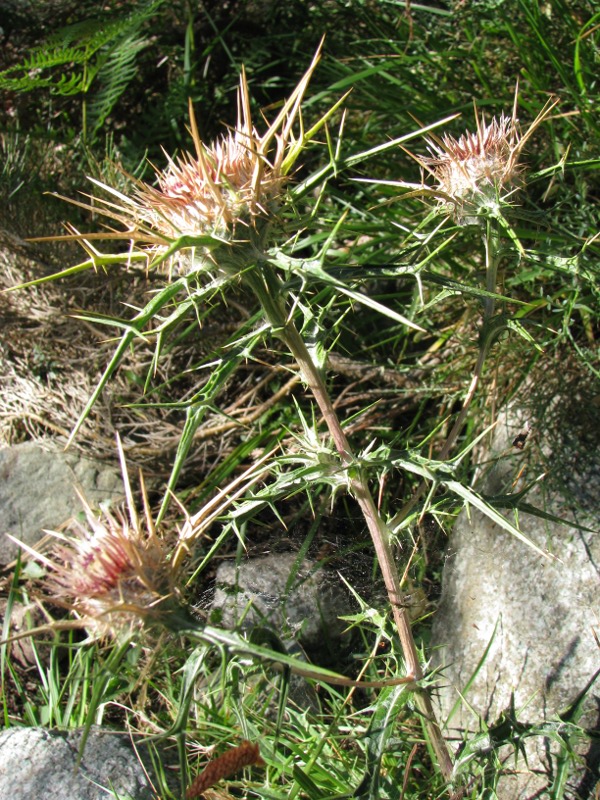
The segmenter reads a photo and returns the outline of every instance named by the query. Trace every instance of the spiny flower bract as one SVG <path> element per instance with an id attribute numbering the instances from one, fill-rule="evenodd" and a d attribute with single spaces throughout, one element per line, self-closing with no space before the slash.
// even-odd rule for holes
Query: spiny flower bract
<path id="1" fill-rule="evenodd" d="M 238 126 L 209 146 L 201 142 L 192 113 L 192 133 L 196 151 L 195 155 L 186 153 L 174 160 L 167 156 L 168 164 L 164 171 L 157 171 L 158 189 L 141 183 L 137 192 L 138 216 L 142 223 L 172 239 L 182 236 L 215 235 L 226 237 L 239 233 L 239 226 L 255 225 L 259 217 L 267 218 L 275 212 L 277 199 L 281 193 L 286 177 L 281 170 L 285 146 L 281 137 L 276 137 L 275 153 L 267 157 L 265 143 L 252 124 L 248 89 L 243 72 L 238 93 Z"/>
<path id="2" fill-rule="evenodd" d="M 478 120 L 477 132 L 466 132 L 457 139 L 446 133 L 438 144 L 429 140 L 430 157 L 421 157 L 420 162 L 432 171 L 440 190 L 448 199 L 458 217 L 469 216 L 500 199 L 502 195 L 516 188 L 518 175 L 519 135 L 516 121 L 502 114 L 499 118 L 493 118 L 489 124 Z"/>
<path id="3" fill-rule="evenodd" d="M 163 621 L 166 603 L 171 600 L 174 588 L 163 543 L 153 531 L 144 531 L 139 524 L 133 525 L 121 511 L 111 512 L 104 509 L 98 517 L 84 500 L 85 523 L 73 522 L 69 536 L 53 533 L 58 541 L 47 564 L 51 568 L 45 586 L 53 598 L 72 608 L 88 630 L 102 637 L 117 637 L 128 629 L 144 624 Z"/>

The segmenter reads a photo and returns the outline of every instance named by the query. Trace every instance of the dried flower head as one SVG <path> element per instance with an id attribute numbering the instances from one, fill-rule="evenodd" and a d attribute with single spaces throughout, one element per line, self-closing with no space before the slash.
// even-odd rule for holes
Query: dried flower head
<path id="1" fill-rule="evenodd" d="M 521 132 L 517 116 L 516 95 L 511 116 L 503 113 L 489 122 L 475 110 L 476 132 L 466 132 L 457 139 L 448 134 L 427 140 L 430 156 L 419 156 L 415 159 L 432 175 L 437 183 L 435 193 L 460 225 L 478 223 L 484 215 L 498 213 L 514 191 L 519 188 L 522 169 L 519 159 L 525 144 L 533 132 L 556 104 L 552 102 L 546 105 L 525 133 Z"/>

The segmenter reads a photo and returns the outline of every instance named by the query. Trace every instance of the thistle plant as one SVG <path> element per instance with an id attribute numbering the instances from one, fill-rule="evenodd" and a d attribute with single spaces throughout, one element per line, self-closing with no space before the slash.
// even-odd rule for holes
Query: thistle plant
<path id="1" fill-rule="evenodd" d="M 297 287 L 323 278 L 356 300 L 361 297 L 327 275 L 321 259 L 311 263 L 289 254 L 283 211 L 290 212 L 317 180 L 291 189 L 291 180 L 303 151 L 332 118 L 344 99 L 337 102 L 309 129 L 304 128 L 302 102 L 319 54 L 265 132 L 260 134 L 253 122 L 246 75 L 242 72 L 238 94 L 237 126 L 211 145 L 202 142 L 190 107 L 190 129 L 195 152 L 167 158 L 167 168 L 156 170 L 156 185 L 131 178 L 129 195 L 94 180 L 107 197 L 94 200 L 94 206 L 78 202 L 118 223 L 122 230 L 86 235 L 74 230 L 66 237 L 80 242 L 90 258 L 66 273 L 123 263 L 123 253 L 99 253 L 92 241 L 121 239 L 130 243 L 126 261 L 168 274 L 169 281 L 127 325 L 117 350 L 73 431 L 74 436 L 131 343 L 153 322 L 159 358 L 162 340 L 193 305 L 231 286 L 241 287 L 258 301 L 264 322 L 258 332 L 247 333 L 230 362 L 232 370 L 267 333 L 280 340 L 295 360 L 301 378 L 315 400 L 331 440 L 323 482 L 352 496 L 360 508 L 373 543 L 405 661 L 406 675 L 399 679 L 411 690 L 444 779 L 450 784 L 453 774 L 452 762 L 423 679 L 425 675 L 415 643 L 393 548 L 394 534 L 421 496 L 422 487 L 398 516 L 387 522 L 377 507 L 370 486 L 373 459 L 353 450 L 326 386 L 322 368 L 296 324 L 297 310 L 302 301 Z M 81 624 L 96 635 L 122 638 L 140 626 L 160 626 L 170 631 L 244 650 L 240 640 L 203 626 L 188 613 L 179 593 L 180 570 L 193 542 L 231 501 L 226 499 L 189 518 L 176 545 L 167 552 L 147 510 L 143 534 L 127 480 L 128 515 L 104 513 L 100 520 L 86 507 L 87 526 L 79 526 L 77 537 L 61 539 L 53 559 L 35 554 L 49 570 L 48 589 L 75 611 Z M 519 157 L 530 135 L 550 111 L 550 104 L 523 135 L 519 130 L 515 104 L 511 118 L 502 115 L 488 123 L 476 114 L 476 133 L 428 138 L 429 155 L 415 158 L 435 182 L 434 186 L 397 183 L 415 194 L 437 197 L 439 212 L 460 226 L 479 226 L 483 234 L 486 274 L 483 321 L 478 360 L 463 406 L 437 460 L 446 460 L 463 426 L 490 346 L 504 322 L 494 317 L 501 238 L 519 244 L 506 215 L 523 178 Z M 205 387 L 202 401 L 191 403 L 170 482 L 158 519 L 162 517 L 210 393 Z M 160 315 L 182 291 L 187 295 L 165 318 Z M 426 129 L 385 145 L 391 147 L 430 131 Z M 316 176 L 323 179 L 340 166 L 339 160 Z M 260 470 L 246 483 L 246 489 L 265 473 Z M 362 158 L 384 150 L 376 147 Z M 317 442 L 313 452 L 324 452 Z M 312 458 L 310 447 L 302 458 Z"/>
<path id="2" fill-rule="evenodd" d="M 108 8 L 100 20 L 55 32 L 64 9 L 43 24 L 53 35 L 16 69 L 10 65 L 26 35 L 7 43 L 5 76 L 19 94 L 35 87 L 35 109 L 10 94 L 5 122 L 20 167 L 12 171 L 6 149 L 6 225 L 25 236 L 32 211 L 56 219 L 60 204 L 36 203 L 36 189 L 72 185 L 82 135 L 94 178 L 77 210 L 93 213 L 94 225 L 67 226 L 66 246 L 51 247 L 42 274 L 75 241 L 86 253 L 62 272 L 71 294 L 57 303 L 56 288 L 9 301 L 0 361 L 39 378 L 28 345 L 41 329 L 58 367 L 67 358 L 82 377 L 79 391 L 40 368 L 40 400 L 33 409 L 7 386 L 9 440 L 54 433 L 107 456 L 118 426 L 129 463 L 140 462 L 151 479 L 152 510 L 128 489 L 125 508 L 99 513 L 84 503 L 84 519 L 52 537 L 53 549 L 36 554 L 47 573 L 44 596 L 74 613 L 43 630 L 83 628 L 100 643 L 73 641 L 66 668 L 62 644 L 51 651 L 56 669 L 32 688 L 31 674 L 13 691 L 9 645 L 0 642 L 0 693 L 7 725 L 22 695 L 25 724 L 96 724 L 114 700 L 133 726 L 179 744 L 182 796 L 204 790 L 242 741 L 259 742 L 266 765 L 233 794 L 384 798 L 442 796 L 441 781 L 429 771 L 433 743 L 448 788 L 473 797 L 492 792 L 503 767 L 482 755 L 478 735 L 450 760 L 429 703 L 427 649 L 416 654 L 404 610 L 416 611 L 409 583 L 433 576 L 442 541 L 430 538 L 432 517 L 444 524 L 463 502 L 531 545 L 511 522 L 527 509 L 521 494 L 491 498 L 469 486 L 468 460 L 483 432 L 479 407 L 527 374 L 530 362 L 513 366 L 534 331 L 547 356 L 577 348 L 576 362 L 594 370 L 597 232 L 594 171 L 598 166 L 597 16 L 520 2 L 512 20 L 497 18 L 490 3 L 462 4 L 451 13 L 422 4 L 399 20 L 396 4 L 299 4 L 276 4 L 256 40 L 225 10 L 187 2 L 183 18 L 165 4 L 143 2 L 143 16 L 129 19 Z M 203 614 L 216 560 L 305 533 L 298 556 L 334 540 L 334 558 L 360 607 L 349 619 L 361 668 L 355 681 L 258 644 L 254 637 L 212 627 Z M 349 113 L 338 104 L 324 112 L 325 93 L 306 94 L 317 59 L 288 98 L 259 112 L 252 100 L 254 80 L 272 98 L 320 30 L 330 30 L 321 86 L 353 87 Z M 106 63 L 87 94 L 87 105 L 101 110 L 78 131 L 79 108 L 64 93 L 57 108 L 52 88 L 72 85 L 73 35 L 99 39 Z M 532 142 L 549 106 L 527 127 L 551 92 L 559 92 L 567 112 L 549 125 L 555 161 L 530 178 L 526 165 L 550 151 Z M 487 102 L 461 122 L 452 117 L 388 142 L 407 113 L 434 120 L 484 90 Z M 391 598 L 376 609 L 364 557 L 355 556 L 368 524 Z M 318 683 L 322 715 L 296 708 L 286 691 L 289 670 Z M 515 65 L 527 79 L 528 107 L 495 106 Z M 536 180 L 550 176 L 542 225 L 518 205 L 536 203 Z M 52 166 L 24 157 L 23 134 L 33 119 L 32 142 L 51 157 Z M 10 597 L 38 599 L 24 579 L 36 572 L 16 567 Z M 148 168 L 131 176 L 119 164 L 119 149 L 135 165 L 145 149 L 154 154 Z M 237 92 L 237 120 L 228 112 L 238 53 L 247 61 Z M 11 256 L 5 283 L 23 282 L 32 267 Z M 219 754 L 193 783 L 187 765 L 207 753 Z M 221 137 L 205 136 L 206 113 L 230 123 Z M 86 345 L 89 330 L 112 354 L 105 360 Z M 367 189 L 353 182 L 372 164 L 378 176 Z M 552 793 L 561 797 L 568 773 L 561 763 Z M 281 20 L 305 20 L 282 35 Z M 224 70 L 223 86 L 212 87 L 209 76 Z M 74 333 L 82 348 L 61 349 Z M 84 269 L 97 272 L 95 280 L 76 280 Z M 419 154 L 404 164 L 399 147 Z M 473 70 L 448 69 L 463 58 Z M 133 36 L 151 47 L 128 48 Z M 156 796 L 172 796 L 167 780 Z M 107 134 L 106 161 L 98 149 Z M 193 97 L 187 116 L 181 98 Z"/>
<path id="3" fill-rule="evenodd" d="M 209 146 L 201 141 L 191 107 L 191 131 L 195 153 L 167 159 L 166 169 L 156 171 L 156 186 L 131 178 L 132 190 L 129 195 L 94 181 L 110 198 L 95 200 L 93 206 L 76 200 L 77 205 L 99 211 L 124 230 L 87 235 L 74 230 L 66 237 L 80 242 L 91 258 L 66 273 L 123 262 L 123 253 L 100 253 L 91 241 L 124 239 L 129 242 L 128 263 L 166 272 L 171 280 L 126 327 L 126 331 L 97 388 L 72 432 L 73 437 L 134 338 L 182 291 L 189 297 L 151 331 L 157 338 L 157 358 L 162 338 L 192 305 L 232 285 L 241 286 L 258 300 L 268 331 L 284 343 L 297 364 L 302 379 L 315 400 L 330 435 L 337 461 L 337 484 L 356 500 L 369 530 L 380 567 L 408 672 L 400 680 L 411 687 L 445 780 L 450 778 L 452 765 L 426 689 L 419 684 L 424 674 L 412 632 L 389 530 L 371 493 L 368 463 L 353 450 L 327 390 L 320 363 L 314 358 L 295 322 L 299 298 L 291 289 L 291 275 L 302 284 L 324 278 L 331 282 L 322 267 L 322 258 L 310 264 L 286 253 L 286 235 L 281 213 L 283 207 L 295 214 L 295 205 L 309 190 L 340 166 L 339 153 L 317 178 L 291 190 L 287 187 L 300 156 L 319 131 L 323 131 L 345 98 L 339 100 L 308 129 L 303 123 L 302 102 L 311 76 L 319 60 L 318 52 L 304 76 L 262 135 L 253 124 L 247 80 L 242 71 L 238 93 L 238 120 L 236 128 Z M 121 570 L 147 589 L 155 601 L 149 607 L 162 609 L 162 586 L 148 583 L 128 544 L 128 535 L 120 531 L 121 520 L 106 518 L 105 528 L 81 539 L 81 544 L 60 553 L 68 570 L 85 562 L 98 564 L 96 581 L 119 594 L 124 610 L 128 605 L 128 579 L 120 580 Z M 162 516 L 204 407 L 191 405 L 159 521 Z M 89 584 L 76 587 L 88 596 L 79 603 L 79 611 L 87 617 L 92 610 Z M 398 145 L 397 140 L 363 154 L 364 158 Z M 70 581 L 59 568 L 56 584 L 59 591 Z M 249 352 L 250 343 L 242 345 L 233 367 Z M 97 556 L 96 544 L 105 543 L 111 555 Z M 335 284 L 356 300 L 362 297 L 342 284 Z M 153 546 L 144 549 L 144 556 L 154 558 Z M 404 141 L 423 133 L 418 130 L 399 140 Z M 414 325 L 397 314 L 397 320 Z"/>
<path id="4" fill-rule="evenodd" d="M 167 167 L 156 171 L 156 185 L 131 178 L 129 195 L 94 180 L 108 197 L 77 205 L 99 211 L 123 229 L 90 235 L 72 231 L 67 238 L 79 241 L 91 257 L 66 273 L 123 263 L 122 253 L 100 254 L 91 241 L 121 239 L 129 242 L 128 262 L 167 273 L 170 281 L 128 324 L 113 358 L 74 429 L 73 437 L 132 342 L 153 321 L 158 359 L 162 340 L 193 305 L 231 286 L 241 286 L 257 300 L 264 320 L 262 332 L 247 334 L 230 363 L 232 370 L 265 333 L 279 339 L 295 359 L 301 378 L 315 400 L 333 444 L 334 459 L 328 458 L 326 482 L 346 490 L 357 502 L 373 541 L 408 673 L 401 680 L 411 687 L 444 779 L 451 780 L 452 763 L 426 689 L 420 685 L 424 674 L 412 633 L 394 553 L 392 532 L 409 513 L 420 493 L 389 523 L 383 518 L 371 493 L 370 459 L 354 451 L 329 395 L 322 370 L 296 323 L 297 309 L 303 304 L 296 288 L 323 278 L 356 300 L 361 297 L 327 275 L 321 259 L 311 263 L 288 254 L 283 209 L 289 214 L 310 189 L 341 165 L 339 156 L 315 178 L 291 190 L 291 178 L 306 147 L 327 125 L 344 100 L 340 99 L 311 128 L 305 128 L 301 104 L 319 58 L 318 52 L 305 75 L 262 135 L 252 121 L 250 96 L 244 71 L 240 78 L 237 126 L 211 145 L 202 142 L 190 107 L 190 129 L 195 152 L 167 158 Z M 117 615 L 160 623 L 172 630 L 195 629 L 177 597 L 177 572 L 190 541 L 205 524 L 186 524 L 185 539 L 168 558 L 150 524 L 147 537 L 142 537 L 132 503 L 128 518 L 106 514 L 100 522 L 87 510 L 90 530 L 81 529 L 78 541 L 61 543 L 57 561 L 45 562 L 55 576 L 50 580 L 57 596 L 71 595 L 75 610 L 86 623 L 109 635 L 118 633 Z M 460 226 L 479 226 L 483 232 L 487 276 L 479 357 L 463 407 L 438 458 L 446 459 L 464 423 L 490 345 L 500 328 L 493 319 L 501 236 L 519 245 L 505 214 L 521 181 L 519 156 L 530 135 L 550 111 L 550 104 L 523 135 L 519 130 L 515 104 L 511 117 L 502 115 L 488 123 L 476 114 L 476 133 L 428 139 L 429 155 L 416 158 L 423 169 L 434 177 L 435 187 L 397 183 L 415 193 L 439 198 L 439 211 Z M 191 404 L 168 489 L 172 490 L 210 394 L 205 388 L 202 401 Z M 165 319 L 159 315 L 182 291 L 187 295 Z M 385 145 L 389 148 L 430 131 L 431 127 Z M 362 155 L 363 159 L 384 150 L 382 146 Z M 164 514 L 169 497 L 168 490 L 158 520 Z"/>

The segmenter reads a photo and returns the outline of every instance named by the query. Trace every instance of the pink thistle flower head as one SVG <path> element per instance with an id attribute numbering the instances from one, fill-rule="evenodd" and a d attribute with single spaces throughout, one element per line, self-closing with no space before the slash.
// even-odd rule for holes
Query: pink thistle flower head
<path id="1" fill-rule="evenodd" d="M 73 522 L 70 536 L 52 532 L 58 541 L 47 564 L 51 569 L 45 585 L 53 598 L 73 610 L 89 632 L 102 638 L 120 638 L 136 627 L 163 622 L 167 623 L 167 610 L 172 605 L 174 588 L 163 543 L 153 531 L 144 533 L 139 524 L 133 525 L 120 510 L 113 514 L 105 509 L 98 517 L 83 499 L 86 523 Z"/>
<path id="2" fill-rule="evenodd" d="M 155 168 L 156 180 L 154 186 L 127 175 L 132 189 L 129 196 L 108 185 L 91 178 L 112 199 L 94 198 L 94 205 L 76 204 L 102 213 L 125 226 L 125 231 L 100 234 L 97 238 L 128 239 L 131 244 L 131 253 L 139 246 L 155 266 L 165 262 L 170 272 L 185 274 L 215 265 L 227 273 L 236 272 L 245 265 L 244 248 L 248 247 L 253 257 L 270 243 L 270 235 L 285 199 L 285 189 L 296 162 L 306 146 L 343 102 L 344 96 L 308 130 L 304 127 L 301 105 L 311 77 L 320 58 L 320 46 L 309 67 L 274 118 L 260 134 L 252 119 L 250 97 L 245 73 L 242 69 L 238 91 L 238 117 L 236 126 L 213 143 L 205 144 L 199 134 L 193 110 L 190 103 L 190 129 L 195 151 L 172 157 L 166 154 L 167 166 L 162 170 Z M 82 242 L 86 248 L 90 247 L 85 235 L 76 232 L 68 237 Z"/>
<path id="3" fill-rule="evenodd" d="M 68 534 L 48 530 L 57 543 L 47 556 L 21 543 L 22 547 L 48 569 L 45 587 L 53 602 L 68 608 L 77 615 L 78 625 L 97 638 L 125 638 L 141 627 L 162 627 L 176 632 L 189 627 L 192 621 L 179 599 L 177 584 L 178 571 L 173 567 L 165 540 L 155 531 L 144 490 L 144 521 L 140 520 L 135 509 L 120 442 L 119 446 L 127 503 L 127 513 L 123 510 L 94 512 L 82 496 L 85 522 L 73 521 Z"/>
<path id="4" fill-rule="evenodd" d="M 475 111 L 476 130 L 472 132 L 467 131 L 457 139 L 448 134 L 427 140 L 430 156 L 416 156 L 418 163 L 433 176 L 437 184 L 434 191 L 458 224 L 479 224 L 485 216 L 498 214 L 514 192 L 520 188 L 523 169 L 519 161 L 524 145 L 538 126 L 557 103 L 551 102 L 546 105 L 524 134 L 521 130 L 516 114 L 516 95 L 511 116 L 502 113 L 499 117 L 493 117 L 489 123 Z"/>
<path id="5" fill-rule="evenodd" d="M 279 135 L 261 137 L 252 123 L 247 82 L 243 71 L 238 92 L 238 120 L 236 128 L 209 145 L 201 142 L 193 113 L 190 107 L 192 135 L 196 151 L 194 155 L 187 153 L 174 160 L 167 156 L 168 164 L 164 171 L 157 171 L 158 188 L 143 184 L 138 186 L 137 197 L 139 219 L 142 223 L 173 240 L 181 236 L 216 235 L 226 239 L 239 234 L 240 226 L 256 226 L 259 219 L 273 216 L 277 210 L 277 202 L 287 178 L 282 166 L 287 142 Z M 271 146 L 274 139 L 275 145 L 273 153 Z"/>
<path id="6" fill-rule="evenodd" d="M 519 150 L 517 146 L 519 135 L 516 121 L 502 114 L 498 119 L 494 117 L 488 125 L 482 119 L 475 133 L 467 132 L 456 139 L 445 133 L 439 144 L 429 141 L 430 157 L 421 158 L 423 165 L 431 169 L 441 192 L 446 198 L 458 220 L 475 217 L 486 208 L 493 208 L 503 195 L 516 189 L 519 172 L 518 159 Z"/>

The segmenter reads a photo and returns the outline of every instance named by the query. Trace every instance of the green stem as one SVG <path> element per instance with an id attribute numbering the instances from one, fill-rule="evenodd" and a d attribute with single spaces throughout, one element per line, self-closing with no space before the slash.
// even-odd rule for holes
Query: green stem
<path id="1" fill-rule="evenodd" d="M 486 290 L 491 293 L 496 293 L 497 277 L 500 253 L 500 238 L 498 229 L 494 219 L 488 218 L 486 221 L 486 232 L 484 236 L 484 245 L 486 261 Z M 490 320 L 494 313 L 495 307 L 495 303 L 494 298 L 489 297 L 484 299 L 484 324 Z"/>
<path id="2" fill-rule="evenodd" d="M 484 302 L 484 309 L 482 329 L 478 356 L 471 381 L 460 412 L 443 447 L 438 456 L 438 460 L 445 460 L 449 455 L 462 429 L 482 375 L 484 364 L 492 342 L 488 329 L 495 310 L 495 301 L 493 297 L 485 297 Z M 493 220 L 489 218 L 486 222 L 486 233 L 484 237 L 484 244 L 486 260 L 486 290 L 491 293 L 496 293 L 497 276 L 500 250 L 498 232 Z"/>

